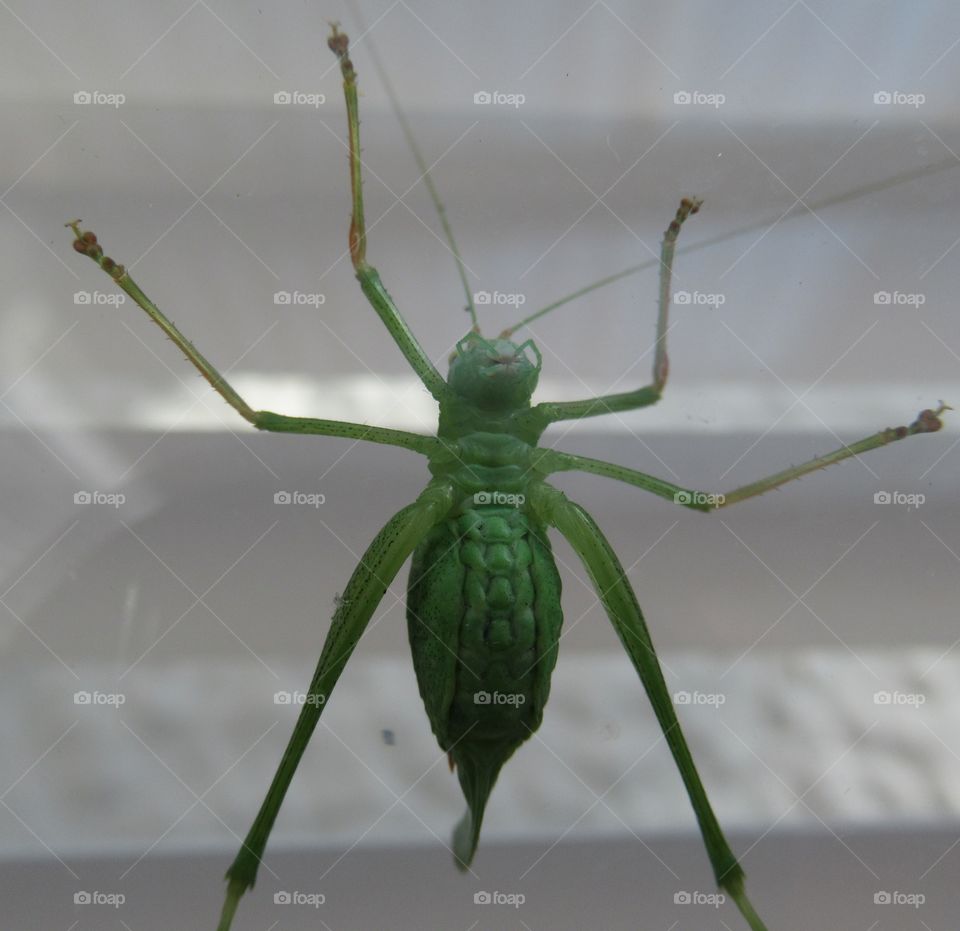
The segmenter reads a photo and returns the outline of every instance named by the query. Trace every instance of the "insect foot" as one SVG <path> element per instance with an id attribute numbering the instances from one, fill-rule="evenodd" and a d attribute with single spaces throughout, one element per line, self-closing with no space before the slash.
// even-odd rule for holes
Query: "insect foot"
<path id="1" fill-rule="evenodd" d="M 703 203 L 703 199 L 686 197 L 682 199 L 674 219 L 671 223 L 667 234 L 675 236 L 679 233 L 680 227 L 685 220 L 698 212 Z"/>
<path id="2" fill-rule="evenodd" d="M 898 428 L 905 432 L 901 435 L 911 435 L 921 433 L 927 433 L 936 432 L 943 428 L 943 424 L 940 415 L 947 410 L 954 410 L 951 406 L 941 401 L 937 409 L 935 410 L 926 409 L 920 412 L 916 420 L 911 424 L 909 428 Z"/>
<path id="3" fill-rule="evenodd" d="M 63 224 L 72 229 L 76 237 L 73 243 L 73 247 L 76 251 L 89 257 L 95 261 L 118 282 L 126 273 L 125 267 L 115 262 L 110 257 L 104 256 L 102 247 L 98 243 L 96 235 L 91 231 L 81 231 L 79 225 L 81 221 L 79 219 Z"/>
<path id="4" fill-rule="evenodd" d="M 348 54 L 349 40 L 346 34 L 339 32 L 339 23 L 330 22 L 331 34 L 328 38 L 328 46 L 338 57 L 342 59 Z"/>

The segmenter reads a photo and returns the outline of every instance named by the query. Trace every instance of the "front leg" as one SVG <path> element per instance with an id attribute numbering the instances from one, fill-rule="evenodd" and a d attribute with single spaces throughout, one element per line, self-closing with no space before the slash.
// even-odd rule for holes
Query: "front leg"
<path id="1" fill-rule="evenodd" d="M 81 231 L 78 220 L 66 224 L 75 234 L 74 246 L 75 250 L 93 259 L 167 335 L 184 353 L 188 359 L 219 394 L 245 419 L 258 429 L 270 431 L 337 436 L 399 446 L 428 455 L 437 451 L 442 444 L 435 438 L 409 432 L 376 427 L 352 422 L 286 416 L 268 411 L 255 411 L 217 370 L 161 311 L 140 288 L 122 265 L 105 255 L 93 231 Z"/>
<path id="2" fill-rule="evenodd" d="M 669 366 L 666 348 L 673 261 L 676 242 L 682 225 L 688 217 L 698 212 L 703 201 L 695 198 L 684 198 L 664 235 L 661 247 L 659 304 L 652 383 L 635 391 L 598 396 L 594 398 L 570 402 L 545 402 L 536 406 L 535 411 L 545 418 L 548 423 L 562 420 L 575 419 L 640 408 L 651 405 L 660 400 L 668 376 Z"/>
<path id="3" fill-rule="evenodd" d="M 337 24 L 332 24 L 332 31 L 327 43 L 340 61 L 348 117 L 350 173 L 353 209 L 349 237 L 349 248 L 352 262 L 362 290 L 406 358 L 433 397 L 439 401 L 451 394 L 445 381 L 428 357 L 399 311 L 380 279 L 378 271 L 366 262 L 366 245 L 367 237 L 364 214 L 356 73 L 349 55 L 349 41 L 347 35 L 338 31 Z"/>
<path id="4" fill-rule="evenodd" d="M 824 455 L 722 494 L 706 493 L 685 488 L 628 467 L 591 458 L 552 450 L 545 450 L 537 457 L 536 468 L 543 474 L 559 471 L 581 471 L 600 475 L 634 485 L 664 498 L 692 509 L 707 512 L 732 505 L 783 485 L 802 476 L 860 454 L 915 435 L 939 431 L 943 425 L 939 415 L 953 408 L 941 402 L 936 410 L 927 409 L 920 412 L 913 424 L 882 430 L 868 437 Z"/>

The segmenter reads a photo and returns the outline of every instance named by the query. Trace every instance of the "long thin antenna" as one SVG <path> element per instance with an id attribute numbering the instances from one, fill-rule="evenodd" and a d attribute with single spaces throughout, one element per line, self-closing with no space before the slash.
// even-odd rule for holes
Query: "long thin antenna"
<path id="1" fill-rule="evenodd" d="M 398 99 L 393 86 L 383 66 L 370 32 L 355 0 L 349 0 L 349 4 L 362 31 L 360 38 L 354 44 L 364 41 L 379 78 L 389 97 L 393 111 L 401 126 L 406 141 L 424 181 L 441 224 L 448 247 L 454 256 L 466 299 L 466 308 L 471 318 L 473 332 L 480 332 L 476 311 L 467 279 L 466 270 L 452 231 L 446 216 L 445 208 L 437 191 L 425 159 L 418 145 Z"/>
<path id="2" fill-rule="evenodd" d="M 853 188 L 840 195 L 833 195 L 807 205 L 797 204 L 781 217 L 781 221 L 792 219 L 798 216 L 884 190 L 891 187 L 957 166 L 957 158 L 950 157 L 920 168 L 909 169 L 882 180 Z M 560 298 L 532 313 L 500 334 L 500 339 L 509 339 L 515 331 L 554 310 L 588 293 L 628 276 L 659 265 L 660 258 L 651 258 L 594 282 Z M 775 218 L 729 230 L 678 249 L 678 254 L 690 253 L 769 226 Z"/>

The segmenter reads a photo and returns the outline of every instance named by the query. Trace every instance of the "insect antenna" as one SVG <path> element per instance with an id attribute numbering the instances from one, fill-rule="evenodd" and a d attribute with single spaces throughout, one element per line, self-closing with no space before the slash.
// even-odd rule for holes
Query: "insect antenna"
<path id="1" fill-rule="evenodd" d="M 480 333 L 480 329 L 472 295 L 468 284 L 466 270 L 443 204 L 431 176 L 429 167 L 419 147 L 388 75 L 383 65 L 368 28 L 357 3 L 352 0 L 349 4 L 360 27 L 361 34 L 357 42 L 364 41 L 379 78 L 385 89 L 390 100 L 392 109 L 401 127 L 407 144 L 420 172 L 441 225 L 447 245 L 455 260 L 466 300 L 466 309 L 470 316 L 473 332 Z"/>
<path id="2" fill-rule="evenodd" d="M 956 166 L 957 159 L 950 157 L 931 164 L 903 171 L 881 180 L 852 188 L 842 194 L 829 196 L 805 205 L 798 203 L 780 217 L 749 224 L 729 230 L 678 249 L 677 254 L 685 254 L 703 249 L 764 228 L 776 222 L 789 220 L 817 210 L 856 199 L 865 195 L 882 191 Z M 552 311 L 578 298 L 621 279 L 659 265 L 659 258 L 651 258 L 598 280 L 560 298 L 532 313 L 510 327 L 502 331 L 499 338 L 509 340 L 514 332 Z"/>

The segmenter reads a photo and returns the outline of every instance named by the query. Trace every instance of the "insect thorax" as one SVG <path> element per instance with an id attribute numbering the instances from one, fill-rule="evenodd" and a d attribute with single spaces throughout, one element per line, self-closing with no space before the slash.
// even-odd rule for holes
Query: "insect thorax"
<path id="1" fill-rule="evenodd" d="M 449 444 L 450 453 L 441 460 L 431 460 L 429 468 L 435 478 L 453 483 L 456 500 L 469 499 L 481 504 L 497 503 L 495 493 L 523 496 L 530 481 L 540 477 L 533 467 L 533 455 L 537 447 L 512 433 L 477 432 L 463 435 Z M 499 503 L 515 503 L 501 499 Z"/>

